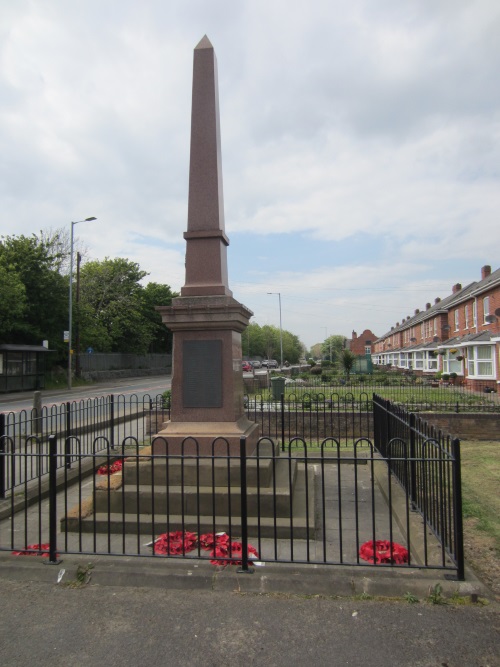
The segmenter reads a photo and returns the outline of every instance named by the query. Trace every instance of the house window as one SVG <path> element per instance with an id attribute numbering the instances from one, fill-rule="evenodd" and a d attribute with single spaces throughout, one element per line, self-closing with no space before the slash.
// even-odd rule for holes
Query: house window
<path id="1" fill-rule="evenodd" d="M 435 371 L 439 370 L 438 369 L 438 359 L 434 355 L 429 352 L 427 352 L 426 361 L 426 370 Z"/>
<path id="2" fill-rule="evenodd" d="M 367 345 L 366 347 L 365 345 L 365 355 L 370 355 L 371 353 L 371 346 Z"/>
<path id="3" fill-rule="evenodd" d="M 485 324 L 487 323 L 486 319 L 489 314 L 489 301 L 490 301 L 489 297 L 485 297 L 483 300 L 483 319 Z"/>
<path id="4" fill-rule="evenodd" d="M 490 378 L 493 377 L 493 347 L 489 345 L 483 345 L 481 346 L 474 346 L 469 348 L 468 361 L 468 375 L 476 377 L 486 377 Z"/>
<path id="5" fill-rule="evenodd" d="M 477 323 L 477 312 L 476 301 L 474 301 L 472 305 L 473 324 L 474 327 L 476 327 Z"/>
<path id="6" fill-rule="evenodd" d="M 423 370 L 423 361 L 424 353 L 422 352 L 416 352 L 414 353 L 415 359 L 415 369 L 418 369 Z"/>
<path id="7" fill-rule="evenodd" d="M 459 312 L 457 308 L 454 312 L 454 317 L 455 331 L 458 331 L 459 329 Z"/>
<path id="8" fill-rule="evenodd" d="M 467 329 L 469 328 L 469 307 L 467 304 L 464 308 L 464 328 Z"/>

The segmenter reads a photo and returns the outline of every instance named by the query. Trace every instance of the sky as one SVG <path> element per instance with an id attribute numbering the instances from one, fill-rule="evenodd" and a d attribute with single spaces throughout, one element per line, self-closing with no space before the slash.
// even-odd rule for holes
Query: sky
<path id="1" fill-rule="evenodd" d="M 500 2 L 494 0 L 143 0 L 0 0 L 0 235 L 38 234 L 42 230 L 70 229 L 72 223 L 94 215 L 98 220 L 75 225 L 75 247 L 85 247 L 88 259 L 123 257 L 138 263 L 150 275 L 144 280 L 165 283 L 178 291 L 184 283 L 193 50 L 206 33 L 217 55 L 226 231 L 231 243 L 228 250 L 229 281 L 234 297 L 255 312 L 252 322 L 279 326 L 281 309 L 282 327 L 296 334 L 308 348 L 332 334 L 350 335 L 368 328 L 378 337 L 426 303 L 450 295 L 452 284 L 478 281 L 483 264 L 499 269 L 500 229 Z"/>

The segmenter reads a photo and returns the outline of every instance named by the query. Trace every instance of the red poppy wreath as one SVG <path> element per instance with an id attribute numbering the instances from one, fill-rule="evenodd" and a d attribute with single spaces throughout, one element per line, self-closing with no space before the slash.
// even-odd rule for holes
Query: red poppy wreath
<path id="1" fill-rule="evenodd" d="M 210 552 L 211 559 L 210 564 L 223 566 L 230 565 L 241 565 L 242 551 L 242 546 L 241 542 L 231 542 L 230 537 L 225 533 L 210 533 L 204 534 L 197 538 L 196 534 L 185 531 L 175 531 L 160 535 L 153 544 L 153 553 L 160 555 L 183 555 L 192 551 L 198 546 L 202 549 Z M 259 557 L 257 551 L 252 545 L 248 545 L 248 557 L 256 561 Z"/>
<path id="2" fill-rule="evenodd" d="M 376 541 L 369 541 L 360 546 L 359 555 L 364 561 L 380 564 L 396 564 L 396 565 L 408 563 L 409 557 L 408 549 L 397 543 L 384 540 L 378 540 Z"/>
<path id="3" fill-rule="evenodd" d="M 50 546 L 47 542 L 46 544 L 37 544 L 27 545 L 26 550 L 24 551 L 13 551 L 11 555 L 22 556 L 40 556 L 44 558 L 49 558 L 50 554 L 49 553 Z M 57 559 L 59 556 L 57 553 L 56 555 Z"/>
<path id="4" fill-rule="evenodd" d="M 120 459 L 109 465 L 105 464 L 99 467 L 97 471 L 97 475 L 111 475 L 122 470 L 123 466 L 123 461 Z"/>

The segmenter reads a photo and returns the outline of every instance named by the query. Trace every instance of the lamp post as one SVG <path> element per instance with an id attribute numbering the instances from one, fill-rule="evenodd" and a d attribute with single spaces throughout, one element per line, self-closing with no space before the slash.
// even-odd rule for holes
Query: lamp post
<path id="1" fill-rule="evenodd" d="M 72 378 L 71 374 L 72 366 L 72 309 L 73 303 L 72 292 L 73 270 L 73 257 L 74 235 L 74 226 L 82 222 L 96 220 L 97 218 L 92 216 L 83 220 L 71 222 L 70 249 L 70 261 L 69 284 L 69 308 L 68 331 L 68 377 L 67 379 L 68 389 L 71 389 L 72 385 Z"/>
<path id="2" fill-rule="evenodd" d="M 268 295 L 278 295 L 279 299 L 279 303 L 280 323 L 280 368 L 284 367 L 283 366 L 283 348 L 282 327 L 282 321 L 281 300 L 281 294 L 279 293 L 269 292 Z"/>

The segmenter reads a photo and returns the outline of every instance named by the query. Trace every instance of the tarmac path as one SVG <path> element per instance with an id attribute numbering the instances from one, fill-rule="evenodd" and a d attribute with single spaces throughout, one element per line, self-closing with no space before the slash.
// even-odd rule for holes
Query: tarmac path
<path id="1" fill-rule="evenodd" d="M 500 612 L 497 604 L 463 606 L 321 597 L 267 594 L 263 595 L 159 588 L 98 586 L 91 583 L 79 589 L 53 584 L 3 579 L 0 573 L 0 592 L 3 610 L 0 625 L 0 664 L 6 667 L 19 667 L 34 664 L 40 667 L 171 665 L 197 667 L 254 665 L 269 667 L 312 666 L 389 667 L 498 667 L 500 663 Z"/>

